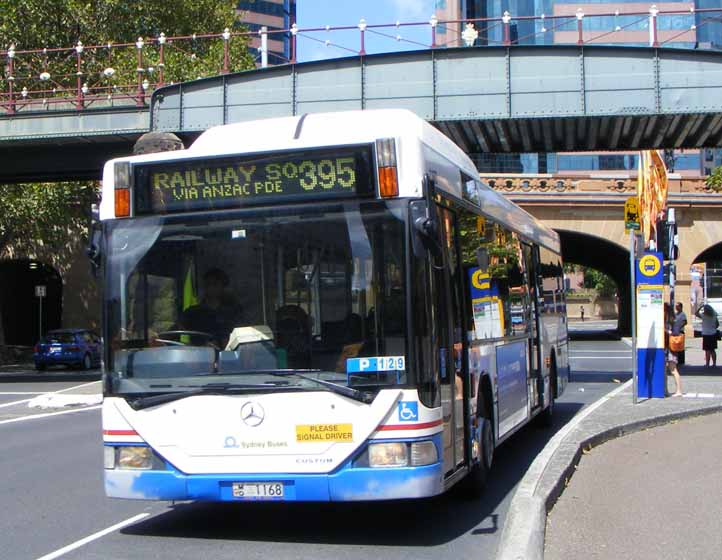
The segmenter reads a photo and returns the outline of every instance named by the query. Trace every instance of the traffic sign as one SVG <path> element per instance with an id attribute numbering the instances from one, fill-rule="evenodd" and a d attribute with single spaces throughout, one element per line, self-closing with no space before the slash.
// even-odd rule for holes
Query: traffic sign
<path id="1" fill-rule="evenodd" d="M 625 229 L 628 230 L 632 229 L 635 230 L 640 230 L 639 206 L 638 199 L 635 195 L 634 197 L 630 197 L 626 200 L 624 208 L 624 213 Z"/>
<path id="2" fill-rule="evenodd" d="M 47 297 L 46 296 L 46 286 L 44 285 L 36 285 L 35 288 L 35 296 L 39 298 Z"/>

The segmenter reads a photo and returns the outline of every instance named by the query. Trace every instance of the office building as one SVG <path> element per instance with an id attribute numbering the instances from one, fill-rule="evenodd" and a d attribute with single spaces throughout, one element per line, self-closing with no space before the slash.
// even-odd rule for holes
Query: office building
<path id="1" fill-rule="evenodd" d="M 657 15 L 657 40 L 664 47 L 713 49 L 722 49 L 722 19 L 719 14 L 698 13 L 701 8 L 720 8 L 720 0 L 693 0 L 644 2 L 621 0 L 437 0 L 436 15 L 440 21 L 485 18 L 501 18 L 507 10 L 512 17 L 509 29 L 509 38 L 512 44 L 535 45 L 575 44 L 578 38 L 577 13 L 581 9 L 584 40 L 600 45 L 650 46 L 649 16 L 643 15 L 628 16 L 612 14 L 628 12 L 647 12 L 653 3 L 662 12 L 674 11 L 679 13 Z M 617 173 L 636 174 L 638 153 L 609 152 L 605 153 L 554 153 L 500 154 L 482 153 L 470 155 L 482 172 L 495 173 L 548 173 L 562 175 Z M 683 176 L 709 175 L 716 166 L 722 165 L 722 150 L 705 149 L 667 152 L 667 162 L 673 170 Z M 503 44 L 503 27 L 499 21 L 487 22 L 475 22 L 475 28 L 480 33 L 475 45 L 490 46 Z M 462 24 L 445 25 L 440 23 L 437 31 L 438 45 L 461 46 Z M 569 20 L 551 19 L 518 19 L 542 14 L 546 16 L 569 16 Z M 596 14 L 607 14 L 601 17 L 588 17 Z"/>
<path id="2" fill-rule="evenodd" d="M 240 0 L 237 5 L 237 12 L 240 16 L 241 20 L 251 31 L 257 32 L 265 25 L 269 31 L 289 29 L 296 20 L 296 0 Z M 268 61 L 269 65 L 288 63 L 291 57 L 291 47 L 289 33 L 269 35 L 268 46 Z M 257 56 L 257 62 L 260 66 L 260 54 L 259 49 L 261 42 L 260 36 L 254 36 L 251 40 L 249 45 Z"/>

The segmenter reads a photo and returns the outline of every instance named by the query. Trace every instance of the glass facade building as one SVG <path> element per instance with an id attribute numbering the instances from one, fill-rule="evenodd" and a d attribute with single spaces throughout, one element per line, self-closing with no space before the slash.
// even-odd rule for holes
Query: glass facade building
<path id="1" fill-rule="evenodd" d="M 245 26 L 251 31 L 258 32 L 264 25 L 270 30 L 278 30 L 289 29 L 296 20 L 296 0 L 240 0 L 237 5 L 237 12 Z M 291 57 L 290 46 L 290 38 L 288 33 L 269 35 L 268 46 L 268 61 L 269 65 L 288 63 Z M 253 37 L 249 45 L 257 53 L 257 64 L 260 64 L 260 54 L 258 50 L 261 44 L 260 37 Z"/>
<path id="2" fill-rule="evenodd" d="M 555 44 L 576 42 L 577 32 L 576 12 L 580 7 L 585 15 L 606 14 L 629 11 L 647 11 L 652 3 L 662 12 L 675 10 L 683 13 L 657 16 L 657 27 L 659 40 L 669 46 L 683 47 L 722 48 L 722 19 L 695 11 L 706 8 L 720 8 L 720 0 L 701 0 L 659 1 L 646 3 L 630 0 L 437 0 L 437 18 L 442 19 L 452 19 L 501 18 L 507 10 L 512 17 L 510 28 L 510 40 L 516 44 Z M 649 45 L 649 22 L 648 17 L 616 15 L 605 15 L 600 17 L 588 17 L 582 20 L 586 40 L 605 34 L 597 44 Z M 476 26 L 479 31 L 478 44 L 500 44 L 503 40 L 503 28 L 496 22 L 489 23 L 479 22 Z M 535 20 L 516 19 L 531 16 L 542 16 L 569 16 L 569 21 Z"/>
<path id="3" fill-rule="evenodd" d="M 661 0 L 647 3 L 631 0 L 436 0 L 436 14 L 439 20 L 460 19 L 501 18 L 507 10 L 512 17 L 509 29 L 509 39 L 513 44 L 536 45 L 575 44 L 578 38 L 576 13 L 580 8 L 583 13 L 582 26 L 585 41 L 594 40 L 594 45 L 649 46 L 650 38 L 648 9 L 654 3 L 660 11 L 676 11 L 681 13 L 657 16 L 657 39 L 663 46 L 681 48 L 722 49 L 722 18 L 720 13 L 704 14 L 697 10 L 722 7 L 722 0 Z M 504 154 L 488 153 L 470 154 L 480 171 L 490 173 L 518 173 L 567 175 L 610 172 L 635 174 L 637 169 L 637 153 L 544 153 Z M 674 172 L 689 176 L 710 174 L 714 168 L 722 164 L 722 150 L 705 149 L 668 152 L 665 158 Z M 499 21 L 483 22 L 474 22 L 479 34 L 476 45 L 503 45 L 503 27 Z M 461 25 L 440 25 L 439 30 L 445 37 L 444 45 L 460 46 Z M 543 14 L 549 16 L 569 16 L 563 19 L 519 19 Z M 629 16 L 612 14 L 630 12 L 645 12 L 640 15 Z M 585 17 L 603 14 L 598 17 Z"/>

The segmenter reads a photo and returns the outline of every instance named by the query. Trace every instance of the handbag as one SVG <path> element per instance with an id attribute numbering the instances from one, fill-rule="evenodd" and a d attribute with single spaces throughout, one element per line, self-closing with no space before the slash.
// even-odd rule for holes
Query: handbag
<path id="1" fill-rule="evenodd" d="M 680 334 L 678 335 L 669 335 L 669 349 L 674 352 L 681 352 L 685 351 L 685 334 Z"/>

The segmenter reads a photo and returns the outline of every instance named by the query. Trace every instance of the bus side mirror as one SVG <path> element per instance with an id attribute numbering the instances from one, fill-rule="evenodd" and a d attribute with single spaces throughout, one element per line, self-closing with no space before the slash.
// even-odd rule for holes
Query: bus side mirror
<path id="1" fill-rule="evenodd" d="M 97 279 L 99 275 L 99 271 L 101 263 L 101 256 L 102 232 L 100 226 L 100 222 L 94 221 L 91 225 L 88 246 L 86 250 L 86 253 L 90 261 L 91 267 L 91 273 L 93 277 Z"/>
<path id="2" fill-rule="evenodd" d="M 429 215 L 427 203 L 421 201 L 413 201 L 410 206 L 410 219 L 412 230 L 412 246 L 414 255 L 419 258 L 425 258 L 427 253 L 431 253 L 435 257 L 441 256 L 441 251 L 438 242 L 438 235 L 436 221 Z"/>
<path id="3" fill-rule="evenodd" d="M 489 268 L 489 260 L 490 262 L 488 250 L 484 247 L 479 247 L 476 251 L 476 257 L 478 266 L 480 270 L 485 271 Z"/>

